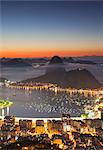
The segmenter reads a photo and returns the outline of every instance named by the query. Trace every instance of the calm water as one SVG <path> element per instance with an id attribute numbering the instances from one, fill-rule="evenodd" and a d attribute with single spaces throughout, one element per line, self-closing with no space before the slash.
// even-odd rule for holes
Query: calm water
<path id="1" fill-rule="evenodd" d="M 13 106 L 10 107 L 10 114 L 12 115 L 26 117 L 60 117 L 62 113 L 70 113 L 72 117 L 73 116 L 79 116 L 82 112 L 83 114 L 83 105 L 93 103 L 93 99 L 91 99 L 88 101 L 89 100 L 82 96 L 79 96 L 75 95 L 72 97 L 68 94 L 70 93 L 61 93 L 55 94 L 54 92 L 42 90 L 43 91 L 39 91 L 35 90 L 30 93 L 26 91 L 19 89 L 0 88 L 0 97 L 7 99 L 9 99 L 14 102 Z"/>

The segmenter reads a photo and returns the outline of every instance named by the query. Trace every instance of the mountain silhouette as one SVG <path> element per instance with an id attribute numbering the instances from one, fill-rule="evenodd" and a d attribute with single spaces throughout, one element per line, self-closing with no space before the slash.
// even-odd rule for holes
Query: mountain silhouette
<path id="1" fill-rule="evenodd" d="M 31 82 L 52 83 L 57 84 L 57 85 L 65 88 L 68 87 L 76 88 L 80 89 L 78 88 L 82 88 L 84 89 L 89 88 L 93 89 L 94 88 L 98 88 L 102 86 L 98 81 L 92 74 L 92 73 L 85 69 L 79 69 L 73 70 L 66 72 L 65 70 L 65 66 L 64 68 L 63 62 L 61 58 L 57 56 L 54 56 L 50 61 L 50 62 L 46 71 L 46 74 L 35 78 L 31 78 L 23 81 L 21 82 L 29 82 L 27 83 Z"/>
<path id="2" fill-rule="evenodd" d="M 48 66 L 46 70 L 46 73 L 50 73 L 55 72 L 55 74 L 59 73 L 60 74 L 61 73 L 62 75 L 65 71 L 65 66 L 62 59 L 58 56 L 54 56 L 54 58 L 53 56 L 49 62 Z"/>
<path id="3" fill-rule="evenodd" d="M 58 56 L 53 56 L 50 61 L 49 64 L 62 64 L 63 62 L 63 60 Z"/>
<path id="4" fill-rule="evenodd" d="M 1 62 L 1 66 L 6 67 L 21 67 L 32 66 L 24 60 L 20 58 L 12 58 L 14 59 L 9 59 L 11 60 Z"/>
<path id="5" fill-rule="evenodd" d="M 75 63 L 84 64 L 88 64 L 92 65 L 97 64 L 95 62 L 88 60 L 83 60 L 79 59 L 75 60 L 71 57 L 67 58 L 64 58 L 64 60 L 63 58 L 64 62 L 71 63 Z"/>

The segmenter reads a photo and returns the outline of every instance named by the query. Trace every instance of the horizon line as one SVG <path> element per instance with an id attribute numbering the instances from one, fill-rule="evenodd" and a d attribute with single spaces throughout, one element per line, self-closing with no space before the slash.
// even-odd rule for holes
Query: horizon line
<path id="1" fill-rule="evenodd" d="M 0 59 L 5 58 L 5 59 L 10 58 L 10 59 L 17 58 L 24 58 L 22 59 L 27 58 L 50 58 L 54 56 L 57 56 L 64 58 L 62 57 L 75 57 L 73 58 L 78 57 L 103 57 L 103 55 L 89 55 L 75 56 L 70 56 L 72 55 L 68 56 L 63 56 L 57 55 L 53 55 L 53 56 L 49 56 L 35 57 L 7 57 L 3 56 L 5 57 L 0 57 Z"/>

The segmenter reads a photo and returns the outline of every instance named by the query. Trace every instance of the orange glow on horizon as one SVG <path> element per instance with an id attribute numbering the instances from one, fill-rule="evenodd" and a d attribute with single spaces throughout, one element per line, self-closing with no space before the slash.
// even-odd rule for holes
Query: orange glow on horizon
<path id="1" fill-rule="evenodd" d="M 101 49 L 98 53 L 98 50 L 93 51 L 89 51 L 83 50 L 84 51 L 76 50 L 65 50 L 61 51 L 57 50 L 53 51 L 55 50 L 51 51 L 51 50 L 46 51 L 48 50 L 43 51 L 45 50 L 41 51 L 40 50 L 38 51 L 29 50 L 27 51 L 28 50 L 24 51 L 25 50 L 21 51 L 5 50 L 4 50 L 0 52 L 0 58 L 4 57 L 9 58 L 33 58 L 37 57 L 35 58 L 40 57 L 51 57 L 55 55 L 58 55 L 64 57 L 68 56 L 66 57 L 73 56 L 71 57 L 82 56 L 93 56 L 91 55 L 99 56 L 103 56 L 103 52 Z"/>

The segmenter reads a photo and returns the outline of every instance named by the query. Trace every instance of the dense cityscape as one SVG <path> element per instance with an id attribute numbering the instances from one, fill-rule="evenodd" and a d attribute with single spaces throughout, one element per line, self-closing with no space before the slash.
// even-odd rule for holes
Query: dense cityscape
<path id="1" fill-rule="evenodd" d="M 103 125 L 101 120 L 99 119 L 81 119 L 79 120 L 73 119 L 68 115 L 70 114 L 63 114 L 61 118 L 59 119 L 39 119 L 35 120 L 31 119 L 21 119 L 16 118 L 13 116 L 5 116 L 4 119 L 1 119 L 0 122 L 1 129 L 0 134 L 0 145 L 1 149 L 9 150 L 13 149 L 17 150 L 22 149 L 22 150 L 43 149 L 47 149 L 47 150 L 51 149 L 60 150 L 58 149 L 69 150 L 77 150 L 84 149 L 86 150 L 95 149 L 99 147 L 100 150 L 102 150 L 103 145 L 102 140 L 103 136 L 102 138 L 103 133 L 102 128 Z"/>

